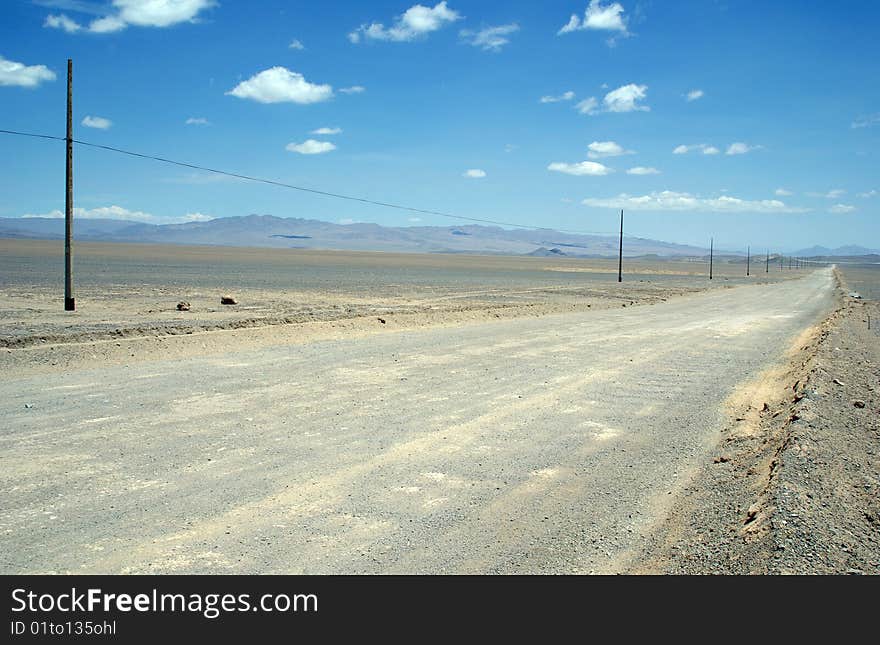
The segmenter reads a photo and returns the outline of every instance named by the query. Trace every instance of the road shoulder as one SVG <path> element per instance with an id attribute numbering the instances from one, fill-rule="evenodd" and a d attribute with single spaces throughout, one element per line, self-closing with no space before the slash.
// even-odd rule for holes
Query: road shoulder
<path id="1" fill-rule="evenodd" d="M 798 338 L 788 352 L 787 361 L 737 390 L 729 399 L 730 419 L 710 462 L 705 464 L 679 497 L 664 523 L 657 527 L 645 551 L 634 556 L 625 571 L 629 573 L 717 574 L 809 574 L 880 573 L 880 398 L 877 386 L 880 369 L 880 335 L 874 321 L 880 317 L 880 304 L 847 298 L 845 285 L 838 286 L 838 305 L 827 319 Z M 873 328 L 866 326 L 870 314 Z"/>

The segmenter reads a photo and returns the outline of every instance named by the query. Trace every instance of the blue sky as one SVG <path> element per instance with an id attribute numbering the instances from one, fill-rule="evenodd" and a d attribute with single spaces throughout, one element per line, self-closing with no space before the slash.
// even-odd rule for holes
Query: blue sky
<path id="1" fill-rule="evenodd" d="M 629 233 L 704 246 L 711 234 L 721 248 L 793 249 L 814 244 L 880 246 L 878 148 L 880 141 L 880 4 L 873 2 L 608 1 L 484 2 L 245 2 L 229 0 L 6 0 L 0 9 L 0 128 L 64 136 L 66 59 L 74 59 L 75 138 L 313 188 L 467 216 L 578 231 L 615 231 L 619 208 L 626 208 Z M 255 213 L 396 225 L 451 225 L 451 220 L 331 199 L 78 147 L 75 180 L 78 217 L 109 216 L 161 223 Z M 0 135 L 0 217 L 59 214 L 64 205 L 64 143 Z"/>

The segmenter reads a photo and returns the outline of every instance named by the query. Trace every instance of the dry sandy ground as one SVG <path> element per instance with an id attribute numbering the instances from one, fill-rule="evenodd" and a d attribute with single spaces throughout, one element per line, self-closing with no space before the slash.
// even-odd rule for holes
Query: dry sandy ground
<path id="1" fill-rule="evenodd" d="M 880 315 L 880 302 L 850 299 L 844 276 L 840 276 L 837 309 L 821 324 L 803 334 L 790 348 L 787 363 L 768 370 L 753 382 L 745 384 L 729 399 L 730 421 L 713 457 L 693 480 L 654 537 L 652 547 L 636 555 L 627 570 L 631 573 L 715 574 L 880 574 L 880 332 L 876 322 Z"/>

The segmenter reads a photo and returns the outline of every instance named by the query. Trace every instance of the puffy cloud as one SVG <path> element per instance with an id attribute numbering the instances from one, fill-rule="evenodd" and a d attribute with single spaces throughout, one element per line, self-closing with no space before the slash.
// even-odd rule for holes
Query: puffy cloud
<path id="1" fill-rule="evenodd" d="M 397 17 L 393 25 L 387 28 L 381 23 L 363 24 L 347 36 L 352 43 L 358 43 L 364 40 L 379 40 L 399 42 L 411 41 L 437 30 L 460 19 L 460 14 L 447 6 L 445 0 L 431 8 L 416 4 Z"/>
<path id="2" fill-rule="evenodd" d="M 353 86 L 344 88 L 340 88 L 339 92 L 346 94 L 357 94 L 365 92 L 366 88 L 362 86 L 357 85 Z"/>
<path id="3" fill-rule="evenodd" d="M 594 207 L 646 211 L 690 211 L 744 213 L 796 213 L 805 212 L 809 209 L 791 207 L 778 200 L 747 200 L 725 195 L 715 198 L 701 198 L 685 192 L 665 191 L 653 192 L 643 196 L 633 196 L 624 193 L 612 198 L 589 198 L 582 200 L 583 204 Z"/>
<path id="4" fill-rule="evenodd" d="M 119 32 L 131 25 L 135 26 L 164 28 L 185 22 L 196 22 L 198 14 L 203 10 L 216 6 L 215 0 L 112 0 L 111 5 L 115 11 L 94 19 L 86 28 L 64 14 L 47 16 L 44 27 L 61 29 L 69 33 L 85 31 L 98 34 Z M 70 9 L 93 12 L 93 8 L 71 3 Z"/>
<path id="5" fill-rule="evenodd" d="M 614 141 L 594 141 L 588 145 L 588 158 L 595 159 L 605 157 L 612 157 L 635 153 L 632 151 L 626 150 Z"/>
<path id="6" fill-rule="evenodd" d="M 837 204 L 829 208 L 829 212 L 833 214 L 844 214 L 852 212 L 856 210 L 856 206 L 841 204 Z"/>
<path id="7" fill-rule="evenodd" d="M 464 177 L 471 178 L 484 178 L 488 175 L 484 170 L 480 169 L 467 169 L 463 175 Z"/>
<path id="8" fill-rule="evenodd" d="M 552 95 L 548 95 L 542 96 L 539 100 L 540 103 L 552 103 L 572 100 L 575 96 L 575 93 L 572 91 L 567 91 L 562 94 L 556 96 Z"/>
<path id="9" fill-rule="evenodd" d="M 578 103 L 575 107 L 582 114 L 592 115 L 601 112 L 607 112 L 620 113 L 636 111 L 650 111 L 648 106 L 640 104 L 647 97 L 647 85 L 627 84 L 607 93 L 603 99 L 601 111 L 599 107 L 599 103 L 595 97 L 590 97 Z"/>
<path id="10" fill-rule="evenodd" d="M 699 150 L 705 155 L 715 155 L 720 153 L 720 151 L 717 147 L 702 143 L 701 144 L 681 145 L 677 146 L 673 151 L 673 154 L 686 154 L 690 152 Z"/>
<path id="11" fill-rule="evenodd" d="M 858 192 L 858 197 L 863 198 L 868 198 L 876 196 L 878 193 L 878 191 L 874 189 L 865 192 L 859 193 Z"/>
<path id="12" fill-rule="evenodd" d="M 133 211 L 117 205 L 89 209 L 74 207 L 74 219 L 109 219 L 158 224 L 170 224 L 210 220 L 214 218 L 198 212 L 185 214 L 180 216 L 162 216 L 140 211 Z M 61 210 L 56 209 L 44 214 L 24 214 L 22 218 L 47 218 L 58 219 L 66 217 Z"/>
<path id="13" fill-rule="evenodd" d="M 501 50 L 504 46 L 510 42 L 509 36 L 520 29 L 519 25 L 515 23 L 492 27 L 488 27 L 476 32 L 469 30 L 462 30 L 459 35 L 464 40 L 473 46 L 479 47 L 485 51 L 491 51 L 496 52 Z"/>
<path id="14" fill-rule="evenodd" d="M 623 15 L 624 9 L 620 3 L 616 2 L 603 7 L 600 0 L 592 0 L 584 12 L 584 17 L 580 18 L 577 14 L 572 14 L 569 22 L 559 30 L 558 35 L 583 30 L 598 30 L 613 31 L 627 33 L 626 19 Z"/>
<path id="15" fill-rule="evenodd" d="M 627 170 L 626 173 L 632 175 L 657 175 L 662 173 L 658 169 L 651 167 L 645 167 L 637 166 Z"/>
<path id="16" fill-rule="evenodd" d="M 792 191 L 788 190 L 784 188 L 778 188 L 773 192 L 777 196 L 790 196 L 793 194 Z"/>
<path id="17" fill-rule="evenodd" d="M 614 112 L 648 111 L 650 107 L 636 104 L 646 98 L 647 90 L 647 86 L 643 85 L 629 84 L 618 88 L 608 93 L 603 101 L 608 112 Z"/>
<path id="18" fill-rule="evenodd" d="M 50 28 L 60 29 L 68 33 L 76 33 L 83 28 L 81 25 L 64 14 L 54 15 L 51 14 L 46 17 L 43 27 Z"/>
<path id="19" fill-rule="evenodd" d="M 306 48 L 305 47 L 300 40 L 296 39 L 294 39 L 289 45 L 289 49 L 299 50 L 303 50 Z"/>
<path id="20" fill-rule="evenodd" d="M 329 100 L 333 95 L 332 86 L 324 84 L 320 85 L 307 82 L 303 75 L 280 66 L 276 66 L 258 73 L 247 80 L 240 83 L 226 94 L 263 103 L 269 103 L 290 102 L 300 104 L 309 104 Z"/>
<path id="21" fill-rule="evenodd" d="M 317 129 L 310 132 L 310 134 L 321 135 L 334 135 L 342 133 L 342 129 L 338 127 L 322 127 Z"/>
<path id="22" fill-rule="evenodd" d="M 699 89 L 695 89 L 688 92 L 685 99 L 689 102 L 696 101 L 704 96 L 703 90 Z"/>
<path id="23" fill-rule="evenodd" d="M 612 169 L 598 162 L 586 161 L 575 163 L 554 162 L 548 165 L 548 170 L 576 176 L 603 176 L 614 172 Z"/>
<path id="24" fill-rule="evenodd" d="M 19 62 L 8 60 L 0 55 L 0 86 L 17 86 L 31 88 L 36 87 L 41 83 L 45 81 L 55 81 L 56 74 L 43 65 L 33 65 L 29 66 Z"/>
<path id="25" fill-rule="evenodd" d="M 581 101 L 575 105 L 575 109 L 580 113 L 590 115 L 594 114 L 598 112 L 598 103 L 595 97 L 590 97 Z"/>
<path id="26" fill-rule="evenodd" d="M 81 124 L 86 127 L 105 130 L 110 128 L 112 125 L 112 121 L 102 117 L 87 115 L 82 120 Z"/>
<path id="27" fill-rule="evenodd" d="M 193 22 L 201 11 L 216 6 L 215 0 L 113 0 L 113 6 L 119 10 L 118 18 L 127 24 L 146 27 L 166 27 L 185 22 Z"/>
<path id="28" fill-rule="evenodd" d="M 763 147 L 759 145 L 751 145 L 741 142 L 736 142 L 729 145 L 725 154 L 728 155 L 740 155 L 745 154 L 751 151 L 760 149 Z"/>
<path id="29" fill-rule="evenodd" d="M 309 139 L 302 143 L 288 143 L 285 150 L 307 155 L 326 153 L 336 149 L 336 147 L 333 143 L 329 142 L 318 141 L 313 139 Z"/>
<path id="30" fill-rule="evenodd" d="M 211 124 L 206 118 L 200 117 L 191 117 L 186 119 L 185 124 L 189 125 L 206 126 Z"/>

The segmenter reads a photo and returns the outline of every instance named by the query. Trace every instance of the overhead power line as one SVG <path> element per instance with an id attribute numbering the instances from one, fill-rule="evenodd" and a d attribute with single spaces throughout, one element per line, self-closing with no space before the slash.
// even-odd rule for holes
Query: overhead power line
<path id="1" fill-rule="evenodd" d="M 373 205 L 415 213 L 439 216 L 458 220 L 533 230 L 552 230 L 547 228 L 496 220 L 472 217 L 432 210 L 413 207 L 299 186 L 283 182 L 226 171 L 152 155 L 145 154 L 110 146 L 72 139 L 75 144 L 109 151 L 134 157 L 151 160 L 173 165 L 239 179 L 281 187 L 318 195 Z M 61 141 L 67 141 L 64 137 L 1 129 L 0 133 L 5 134 Z M 578 235 L 616 235 L 616 232 L 598 231 L 582 231 L 551 229 L 557 232 Z"/>

